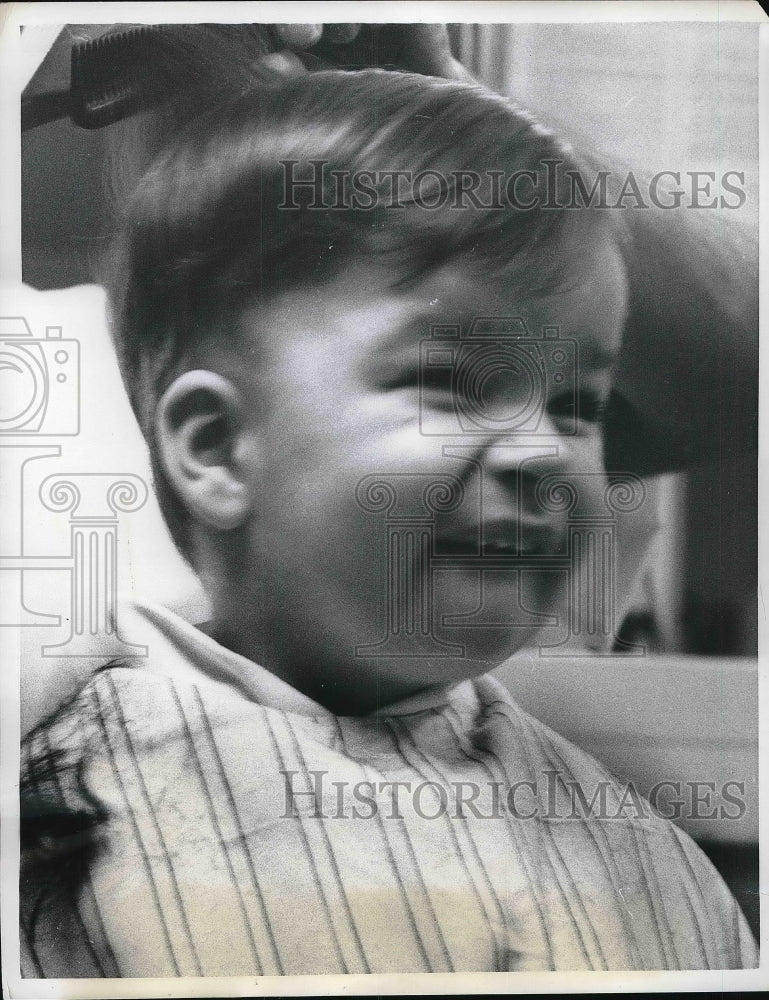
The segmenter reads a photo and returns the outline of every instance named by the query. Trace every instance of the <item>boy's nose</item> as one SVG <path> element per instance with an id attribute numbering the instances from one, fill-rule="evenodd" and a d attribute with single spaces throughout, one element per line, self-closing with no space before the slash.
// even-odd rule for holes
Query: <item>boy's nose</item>
<path id="1" fill-rule="evenodd" d="M 510 434 L 491 437 L 484 442 L 482 463 L 488 474 L 503 478 L 512 475 L 538 476 L 567 471 L 571 466 L 572 450 L 569 440 L 561 434 Z"/>
<path id="2" fill-rule="evenodd" d="M 537 497 L 538 486 L 543 479 L 562 476 L 565 482 L 573 471 L 572 450 L 563 435 L 528 434 L 500 436 L 486 442 L 480 462 L 486 479 L 486 490 L 493 490 L 495 485 L 509 496 L 515 494 L 522 510 L 541 513 L 541 505 Z"/>

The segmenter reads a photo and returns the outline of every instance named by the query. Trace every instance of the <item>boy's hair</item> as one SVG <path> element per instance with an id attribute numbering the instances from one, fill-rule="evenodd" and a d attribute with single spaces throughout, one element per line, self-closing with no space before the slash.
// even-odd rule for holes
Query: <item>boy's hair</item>
<path id="1" fill-rule="evenodd" d="M 393 283 L 404 282 L 457 256 L 481 274 L 505 272 L 528 293 L 555 289 L 597 218 L 616 213 L 568 210 L 574 174 L 584 174 L 587 167 L 566 145 L 508 100 L 478 86 L 403 73 L 366 69 L 358 72 L 324 71 L 257 86 L 193 118 L 159 154 L 126 202 L 108 277 L 113 335 L 130 400 L 149 446 L 160 505 L 177 546 L 188 559 L 192 556 L 189 515 L 169 486 L 158 459 L 153 426 L 156 403 L 195 349 L 211 338 L 236 335 L 236 319 L 243 309 L 301 284 L 319 282 L 361 255 L 382 257 L 393 269 Z M 504 191 L 510 177 L 521 171 L 531 172 L 517 191 L 537 207 L 514 208 Z M 408 171 L 411 179 L 423 173 L 418 190 L 401 183 L 399 208 L 393 201 L 393 171 Z M 462 194 L 461 172 L 483 178 L 474 198 Z M 353 174 L 377 194 L 353 201 Z M 320 187 L 293 183 L 302 180 L 320 182 Z"/>

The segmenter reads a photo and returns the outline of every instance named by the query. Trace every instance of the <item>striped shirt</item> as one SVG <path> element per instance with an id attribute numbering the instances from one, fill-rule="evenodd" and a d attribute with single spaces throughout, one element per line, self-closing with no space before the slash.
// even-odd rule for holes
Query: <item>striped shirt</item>
<path id="1" fill-rule="evenodd" d="M 756 947 L 737 905 L 714 869 L 689 838 L 580 750 L 520 710 L 503 687 L 489 676 L 424 693 L 366 717 L 337 717 L 258 666 L 224 649 L 170 612 L 147 608 L 142 615 L 150 638 L 148 660 L 106 664 L 69 702 L 25 737 L 22 756 L 22 808 L 25 837 L 21 883 L 24 975 L 134 977 L 531 970 L 719 969 L 756 966 Z"/>

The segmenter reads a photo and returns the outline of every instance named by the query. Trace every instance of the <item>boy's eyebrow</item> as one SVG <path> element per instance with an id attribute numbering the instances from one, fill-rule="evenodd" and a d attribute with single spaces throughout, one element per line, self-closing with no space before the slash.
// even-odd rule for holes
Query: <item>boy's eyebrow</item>
<path id="1" fill-rule="evenodd" d="M 396 274 L 391 281 L 389 286 L 391 290 L 402 293 L 413 290 L 426 276 L 436 265 L 431 262 L 415 266 Z"/>
<path id="2" fill-rule="evenodd" d="M 430 329 L 436 320 L 425 312 L 417 317 L 412 318 L 409 322 L 402 325 L 397 325 L 383 336 L 379 348 L 381 358 L 383 348 L 391 360 L 407 360 L 418 347 L 420 342 L 430 336 Z"/>
<path id="3" fill-rule="evenodd" d="M 412 315 L 409 322 L 402 326 L 397 325 L 383 336 L 381 346 L 387 348 L 389 352 L 407 354 L 422 340 L 430 338 L 432 327 L 451 325 L 447 322 L 439 322 L 435 314 L 430 310 L 428 305 L 416 315 Z M 594 367 L 603 369 L 610 368 L 616 364 L 620 355 L 621 343 L 614 349 L 607 347 L 598 336 L 578 329 L 565 335 L 562 339 L 576 341 L 578 360 Z M 463 322 L 457 323 L 466 333 L 468 329 L 468 319 L 463 316 Z M 527 340 L 540 341 L 538 337 L 530 331 L 530 336 Z M 548 342 L 542 339 L 541 343 L 545 346 Z"/>

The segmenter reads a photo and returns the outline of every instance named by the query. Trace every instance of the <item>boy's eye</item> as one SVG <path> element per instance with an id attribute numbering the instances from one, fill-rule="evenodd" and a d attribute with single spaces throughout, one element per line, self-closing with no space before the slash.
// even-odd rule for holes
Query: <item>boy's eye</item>
<path id="1" fill-rule="evenodd" d="M 450 402 L 454 392 L 451 371 L 443 369 L 428 369 L 421 372 L 417 370 L 408 370 L 400 373 L 388 381 L 385 387 L 389 390 L 413 389 L 430 398 L 436 397 L 448 397 Z"/>
<path id="2" fill-rule="evenodd" d="M 576 416 L 581 421 L 598 424 L 602 421 L 606 408 L 606 401 L 595 390 L 584 390 L 579 392 L 576 400 L 573 394 L 567 393 L 556 397 L 548 402 L 547 408 L 548 414 L 557 419 L 572 419 Z"/>
<path id="3" fill-rule="evenodd" d="M 447 367 L 432 367 L 426 366 L 421 372 L 418 378 L 418 382 L 423 392 L 430 393 L 444 394 L 452 397 L 456 391 L 453 379 L 453 373 L 451 369 Z"/>
<path id="4" fill-rule="evenodd" d="M 547 411 L 549 415 L 556 418 L 569 419 L 573 418 L 575 414 L 575 399 L 573 395 L 569 394 L 563 394 L 548 401 L 547 406 Z"/>
<path id="5" fill-rule="evenodd" d="M 600 423 L 604 417 L 607 405 L 607 400 L 593 390 L 579 393 L 579 405 L 578 416 L 580 420 L 592 423 Z"/>

